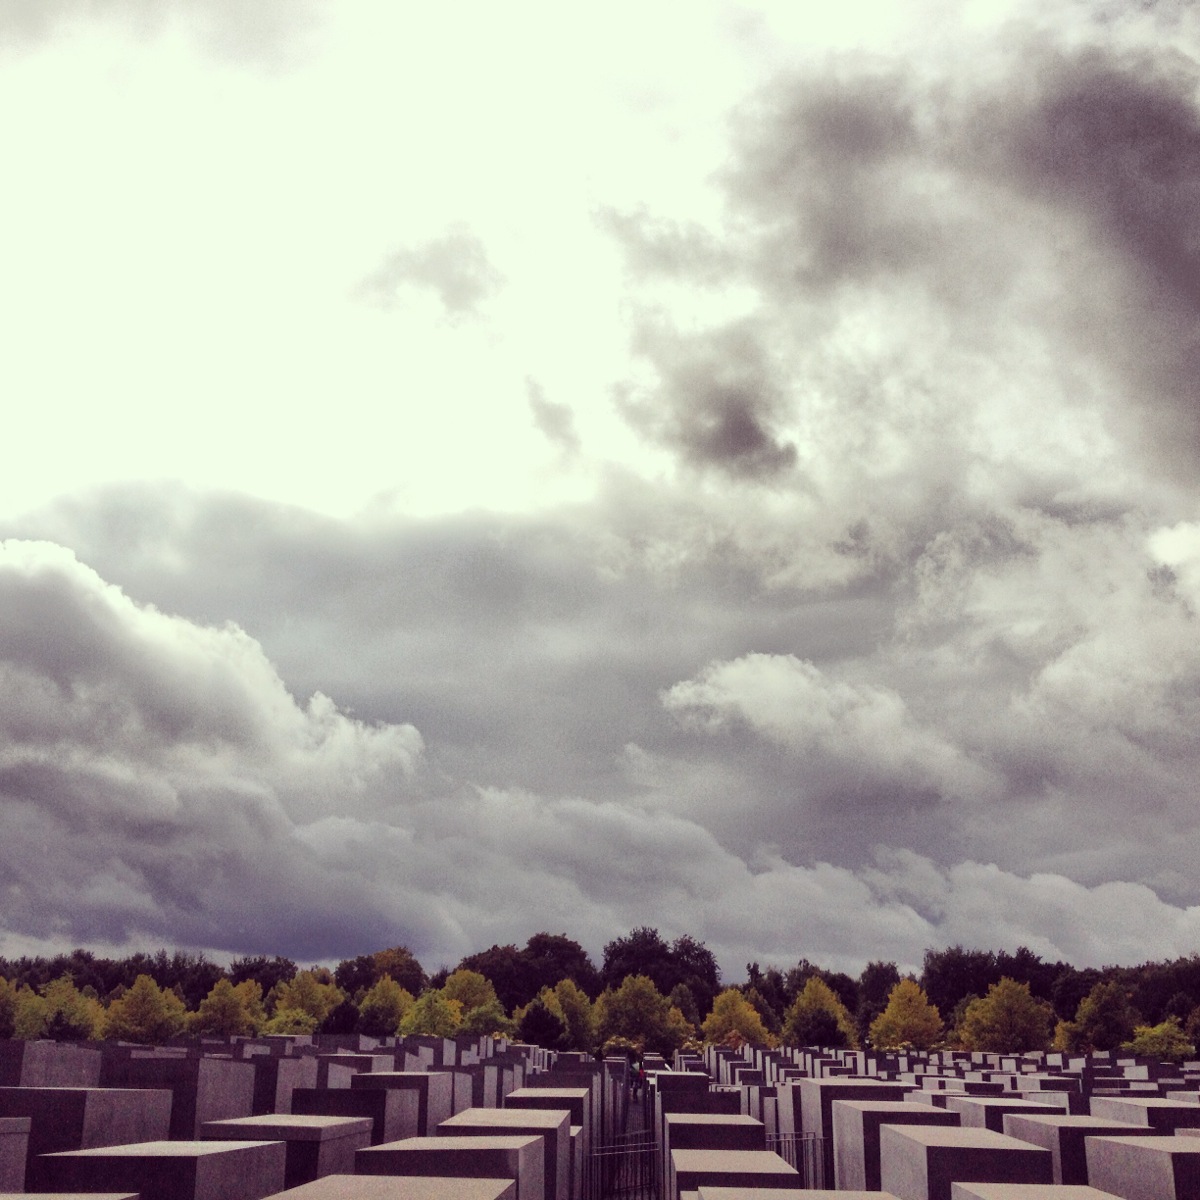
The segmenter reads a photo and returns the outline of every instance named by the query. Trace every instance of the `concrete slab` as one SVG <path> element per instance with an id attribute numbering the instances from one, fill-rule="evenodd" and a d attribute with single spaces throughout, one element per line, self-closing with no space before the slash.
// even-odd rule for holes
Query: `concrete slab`
<path id="1" fill-rule="evenodd" d="M 356 1151 L 369 1145 L 373 1130 L 373 1120 L 368 1117 L 346 1117 L 323 1115 L 265 1114 L 243 1118 L 205 1123 L 200 1130 L 203 1139 L 283 1141 L 286 1147 L 284 1188 L 292 1188 L 330 1174 L 353 1173 Z"/>
<path id="2" fill-rule="evenodd" d="M 516 1200 L 516 1184 L 514 1180 L 434 1177 L 360 1175 L 332 1175 L 286 1192 L 286 1200 Z"/>
<path id="3" fill-rule="evenodd" d="M 877 1190 L 881 1189 L 879 1147 L 880 1127 L 885 1124 L 932 1124 L 958 1127 L 961 1122 L 958 1114 L 935 1107 L 903 1101 L 872 1101 L 838 1100 L 832 1104 L 832 1132 L 834 1144 L 834 1184 L 840 1190 Z"/>
<path id="4" fill-rule="evenodd" d="M 509 1135 L 479 1136 L 436 1136 L 412 1138 L 360 1150 L 355 1157 L 355 1173 L 361 1175 L 410 1175 L 430 1177 L 463 1177 L 489 1179 L 513 1179 L 517 1184 L 516 1200 L 545 1200 L 544 1145 L 541 1136 Z"/>
<path id="5" fill-rule="evenodd" d="M 160 1141 L 55 1153 L 43 1157 L 46 1191 L 136 1191 L 143 1200 L 261 1200 L 282 1190 L 285 1170 L 285 1145 L 281 1142 L 243 1141 Z"/>
<path id="6" fill-rule="evenodd" d="M 1127 1200 L 1200 1200 L 1200 1138 L 1174 1135 L 1163 1137 L 1127 1136 L 1089 1136 L 1085 1141 L 1089 1182 L 1093 1186 Z"/>
<path id="7" fill-rule="evenodd" d="M 1052 1183 L 1052 1159 L 1049 1151 L 987 1129 L 926 1125 L 882 1125 L 880 1131 L 881 1182 L 883 1189 L 894 1193 L 903 1200 L 951 1200 L 951 1183 L 959 1182 Z"/>
<path id="8" fill-rule="evenodd" d="M 1088 1184 L 1085 1139 L 1089 1136 L 1109 1135 L 1170 1136 L 1167 1132 L 1089 1116 L 1059 1115 L 1055 1116 L 1012 1113 L 1004 1118 L 1005 1134 L 1050 1150 L 1053 1164 L 1053 1178 L 1056 1185 L 1083 1186 Z"/>

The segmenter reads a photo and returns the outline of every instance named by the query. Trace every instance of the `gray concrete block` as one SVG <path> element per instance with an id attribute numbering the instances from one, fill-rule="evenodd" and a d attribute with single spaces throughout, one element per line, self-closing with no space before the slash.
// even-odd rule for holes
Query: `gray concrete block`
<path id="1" fill-rule="evenodd" d="M 1052 1183 L 1052 1164 L 1050 1151 L 987 1129 L 918 1125 L 882 1125 L 880 1131 L 881 1182 L 883 1189 L 894 1193 L 903 1200 L 951 1200 L 951 1183 L 959 1182 Z"/>
<path id="2" fill-rule="evenodd" d="M 839 1190 L 880 1190 L 880 1185 L 879 1128 L 885 1124 L 930 1124 L 957 1126 L 961 1123 L 959 1115 L 936 1107 L 902 1101 L 872 1101 L 838 1100 L 832 1104 L 832 1134 L 834 1145 L 834 1177 L 832 1181 Z"/>
<path id="3" fill-rule="evenodd" d="M 282 1142 L 161 1141 L 56 1153 L 43 1157 L 46 1191 L 136 1191 L 142 1200 L 261 1200 L 282 1190 L 285 1170 L 285 1148 Z"/>
<path id="4" fill-rule="evenodd" d="M 432 1177 L 460 1177 L 515 1180 L 517 1187 L 515 1200 L 545 1200 L 544 1145 L 541 1136 L 509 1135 L 489 1136 L 438 1136 L 411 1138 L 361 1150 L 355 1157 L 355 1173 L 361 1175 L 410 1175 Z"/>

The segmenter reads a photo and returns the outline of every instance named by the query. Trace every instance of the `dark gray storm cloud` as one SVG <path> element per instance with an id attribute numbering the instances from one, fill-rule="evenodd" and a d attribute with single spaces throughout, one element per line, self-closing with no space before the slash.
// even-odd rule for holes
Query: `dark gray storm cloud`
<path id="1" fill-rule="evenodd" d="M 705 336 L 682 337 L 647 324 L 640 331 L 634 348 L 649 360 L 665 386 L 650 400 L 630 395 L 620 402 L 630 421 L 652 438 L 676 450 L 687 465 L 701 469 L 715 469 L 735 478 L 768 480 L 787 475 L 797 464 L 796 446 L 776 436 L 774 424 L 785 403 L 781 382 L 776 376 L 764 347 L 758 343 L 753 329 L 734 325 Z"/>
<path id="2" fill-rule="evenodd" d="M 390 254 L 378 268 L 363 279 L 356 288 L 356 295 L 366 302 L 384 308 L 390 308 L 399 302 L 406 287 L 426 288 L 434 292 L 451 318 L 476 315 L 478 306 L 496 292 L 503 284 L 503 277 L 490 262 L 484 244 L 468 230 L 455 228 L 440 237 L 416 246 L 399 249 Z"/>

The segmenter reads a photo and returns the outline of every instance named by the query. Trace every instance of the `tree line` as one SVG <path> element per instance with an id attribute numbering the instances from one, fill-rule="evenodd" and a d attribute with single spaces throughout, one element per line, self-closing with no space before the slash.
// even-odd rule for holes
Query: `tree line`
<path id="1" fill-rule="evenodd" d="M 83 949 L 50 957 L 0 958 L 0 1037 L 113 1038 L 157 1043 L 179 1035 L 275 1033 L 500 1034 L 554 1048 L 592 1052 L 617 1049 L 664 1052 L 708 1042 L 928 1049 L 936 1046 L 1013 1052 L 1054 1047 L 1069 1051 L 1124 1048 L 1168 1058 L 1191 1054 L 1200 1032 L 1200 955 L 1134 967 L 1078 968 L 1044 959 L 1023 946 L 1013 953 L 951 947 L 925 952 L 921 973 L 902 976 L 895 962 L 871 961 L 857 977 L 824 969 L 803 958 L 789 969 L 748 963 L 746 983 L 724 988 L 715 956 L 690 934 L 669 941 L 645 925 L 607 944 L 598 967 L 580 944 L 563 934 L 535 933 L 523 947 L 494 945 L 430 975 L 406 946 L 397 946 L 307 970 L 284 956 L 246 956 L 221 967 L 202 954 L 181 951 L 103 958 Z"/>

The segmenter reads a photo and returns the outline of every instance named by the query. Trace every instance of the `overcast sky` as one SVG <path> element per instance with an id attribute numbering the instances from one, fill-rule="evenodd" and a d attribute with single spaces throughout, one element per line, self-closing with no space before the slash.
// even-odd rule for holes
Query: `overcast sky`
<path id="1" fill-rule="evenodd" d="M 361 0 L 0 0 L 0 397 L 0 954 L 177 947 L 325 962 L 406 942 L 429 969 L 541 930 L 568 933 L 593 952 L 638 924 L 705 940 L 732 981 L 753 961 L 858 970 L 871 958 L 918 966 L 926 946 L 1026 947 L 1083 967 L 1200 951 L 1200 106 L 1200 25 L 1186 0 L 659 3 L 415 3 Z"/>

